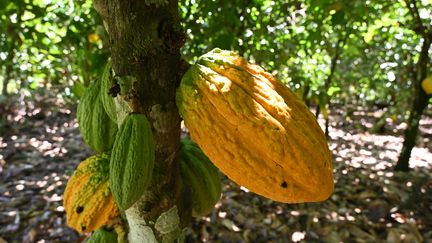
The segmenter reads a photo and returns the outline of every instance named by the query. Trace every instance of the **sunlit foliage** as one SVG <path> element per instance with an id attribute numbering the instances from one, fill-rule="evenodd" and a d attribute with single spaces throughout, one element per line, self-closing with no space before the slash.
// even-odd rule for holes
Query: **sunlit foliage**
<path id="1" fill-rule="evenodd" d="M 315 103 L 323 102 L 323 93 L 334 101 L 361 103 L 368 102 L 394 104 L 406 104 L 411 94 L 412 80 L 409 70 L 418 58 L 422 39 L 414 30 L 417 24 L 410 15 L 405 1 L 352 1 L 346 0 L 334 1 L 330 0 L 320 1 L 305 0 L 291 1 L 216 1 L 182 0 L 181 11 L 188 40 L 183 51 L 185 56 L 189 60 L 216 47 L 238 51 L 243 55 L 249 57 L 277 75 L 306 99 L 315 99 Z M 426 24 L 432 20 L 432 5 L 430 1 L 422 0 L 418 6 L 421 18 Z M 332 74 L 332 61 L 336 63 Z M 402 105 L 401 112 L 407 108 Z"/>
<path id="2" fill-rule="evenodd" d="M 78 83 L 86 85 L 90 80 L 95 78 L 97 73 L 100 72 L 107 55 L 103 47 L 104 31 L 98 16 L 92 7 L 92 1 L 88 0 L 75 1 L 51 0 L 22 0 L 14 1 L 0 0 L 0 50 L 0 80 L 2 93 L 13 93 L 27 89 L 49 88 L 53 86 L 67 87 Z M 66 94 L 70 94 L 70 88 L 62 89 Z"/>

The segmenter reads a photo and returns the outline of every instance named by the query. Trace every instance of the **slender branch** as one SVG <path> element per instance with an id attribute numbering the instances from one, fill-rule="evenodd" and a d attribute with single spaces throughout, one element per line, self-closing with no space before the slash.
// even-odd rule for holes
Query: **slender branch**
<path id="1" fill-rule="evenodd" d="M 345 45 L 347 40 L 350 33 L 347 30 L 344 36 L 340 36 L 336 45 L 336 48 L 335 53 L 331 61 L 330 73 L 327 77 L 326 81 L 325 82 L 325 88 L 326 92 L 327 92 L 329 88 L 336 69 L 337 63 L 339 61 L 342 50 Z"/>
<path id="2" fill-rule="evenodd" d="M 420 57 L 417 64 L 418 71 L 418 80 L 420 81 L 426 78 L 427 75 L 428 65 L 430 62 L 429 49 L 430 49 L 432 40 L 429 38 L 424 38 L 424 40 L 420 54 Z"/>
<path id="3" fill-rule="evenodd" d="M 185 20 L 189 20 L 190 17 L 192 13 L 192 10 L 191 12 L 192 8 L 191 7 L 187 7 L 187 12 L 185 13 L 185 17 L 183 18 L 183 22 Z"/>
<path id="4" fill-rule="evenodd" d="M 405 0 L 406 4 L 411 15 L 416 22 L 418 26 L 415 27 L 414 30 L 424 37 L 428 34 L 426 34 L 426 29 L 420 17 L 419 11 L 417 5 L 416 0 Z"/>
<path id="5" fill-rule="evenodd" d="M 415 18 L 418 23 L 422 28 L 424 27 L 420 17 L 419 11 L 417 5 L 416 0 L 411 0 L 412 7 L 415 17 Z"/>

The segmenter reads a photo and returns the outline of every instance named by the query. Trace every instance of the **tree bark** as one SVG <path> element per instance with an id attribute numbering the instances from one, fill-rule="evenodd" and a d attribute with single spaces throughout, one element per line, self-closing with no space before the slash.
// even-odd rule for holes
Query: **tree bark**
<path id="1" fill-rule="evenodd" d="M 182 237 L 183 229 L 189 224 L 191 216 L 190 192 L 183 186 L 179 173 L 179 167 L 176 156 L 180 140 L 180 117 L 175 102 L 175 91 L 185 70 L 179 51 L 184 43 L 184 35 L 181 29 L 177 0 L 94 0 L 94 7 L 102 17 L 109 36 L 113 67 L 118 88 L 114 94 L 119 96 L 115 99 L 120 99 L 128 104 L 129 112 L 144 113 L 152 124 L 153 135 L 156 146 L 155 156 L 156 160 L 153 178 L 148 190 L 140 200 L 125 212 L 128 224 L 128 241 L 133 242 L 172 242 Z"/>
<path id="2" fill-rule="evenodd" d="M 417 0 L 405 0 L 406 4 L 414 23 L 413 29 L 418 35 L 422 37 L 423 41 L 419 59 L 413 72 L 414 93 L 414 97 L 406 130 L 405 130 L 403 146 L 397 163 L 394 169 L 397 171 L 409 171 L 409 161 L 413 147 L 415 146 L 418 129 L 421 118 L 431 96 L 426 94 L 421 87 L 421 82 L 426 78 L 428 69 L 430 62 L 429 50 L 431 46 L 432 38 L 432 32 L 430 32 L 430 26 L 425 25 L 422 21 L 417 6 Z"/>
<path id="3" fill-rule="evenodd" d="M 415 146 L 419 125 L 422 115 L 426 107 L 427 107 L 430 96 L 425 93 L 421 87 L 421 82 L 426 78 L 428 65 L 430 61 L 429 52 L 431 45 L 431 39 L 427 35 L 424 39 L 421 51 L 419 60 L 417 64 L 416 73 L 417 80 L 414 80 L 414 97 L 410 114 L 407 127 L 404 134 L 404 140 L 402 149 L 397 163 L 394 169 L 397 171 L 409 171 L 409 161 L 413 147 Z"/>

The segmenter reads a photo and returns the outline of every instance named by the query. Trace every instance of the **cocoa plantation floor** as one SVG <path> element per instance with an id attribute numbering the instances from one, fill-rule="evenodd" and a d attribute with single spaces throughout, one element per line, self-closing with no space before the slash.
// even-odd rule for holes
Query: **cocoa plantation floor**
<path id="1" fill-rule="evenodd" d="M 405 127 L 397 118 L 389 119 L 379 135 L 373 135 L 367 132 L 381 115 L 382 110 L 358 108 L 348 117 L 343 107 L 333 108 L 330 118 L 330 146 L 334 156 L 335 192 L 326 202 L 288 205 L 274 202 L 248 192 L 246 188 L 239 187 L 223 176 L 223 195 L 214 212 L 206 217 L 194 220 L 187 234 L 187 242 L 374 242 L 378 241 L 399 242 L 431 242 L 432 231 L 432 114 L 425 116 L 421 122 L 420 135 L 411 157 L 412 171 L 407 173 L 393 172 L 392 167 L 396 162 L 402 143 L 402 134 Z M 1 108 L 8 112 L 1 115 L 9 121 L 2 120 L 0 131 L 0 242 L 77 242 L 86 238 L 67 227 L 62 200 L 63 191 L 69 177 L 79 162 L 93 153 L 83 142 L 79 134 L 75 114 L 75 107 L 54 97 L 41 97 L 28 100 L 14 96 Z"/>

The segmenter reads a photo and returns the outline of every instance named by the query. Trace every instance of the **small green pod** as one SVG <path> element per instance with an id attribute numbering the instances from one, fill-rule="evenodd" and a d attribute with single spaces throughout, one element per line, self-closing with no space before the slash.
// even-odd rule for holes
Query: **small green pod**
<path id="1" fill-rule="evenodd" d="M 86 144 L 87 144 L 94 150 L 101 153 L 109 151 L 112 148 L 118 128 L 117 124 L 110 119 L 103 106 L 100 93 L 100 81 L 97 81 L 88 87 L 81 99 L 77 109 L 77 116 L 80 132 Z"/>
<path id="2" fill-rule="evenodd" d="M 112 61 L 110 60 L 109 59 L 103 71 L 103 73 L 101 79 L 101 88 L 100 93 L 103 106 L 107 114 L 114 123 L 117 123 L 117 118 L 116 107 L 114 99 L 110 94 L 110 90 L 112 85 L 112 79 L 111 75 Z"/>
<path id="3" fill-rule="evenodd" d="M 87 240 L 86 243 L 117 243 L 117 234 L 114 230 L 110 231 L 103 228 L 100 228 L 94 232 Z"/>
<path id="4" fill-rule="evenodd" d="M 221 195 L 221 184 L 218 170 L 201 150 L 196 143 L 189 139 L 182 139 L 180 153 L 180 162 L 182 178 L 184 179 L 187 185 L 191 188 L 193 208 L 192 213 L 194 217 L 204 216 L 210 213 L 213 209 L 215 205 L 219 200 Z"/>
<path id="5" fill-rule="evenodd" d="M 111 155 L 110 168 L 110 182 L 112 193 L 117 204 L 120 209 L 125 210 L 131 206 L 143 195 L 151 181 L 154 166 L 155 154 L 155 149 L 151 127 L 149 122 L 144 114 L 133 113 L 128 115 L 123 122 L 116 137 Z"/>

